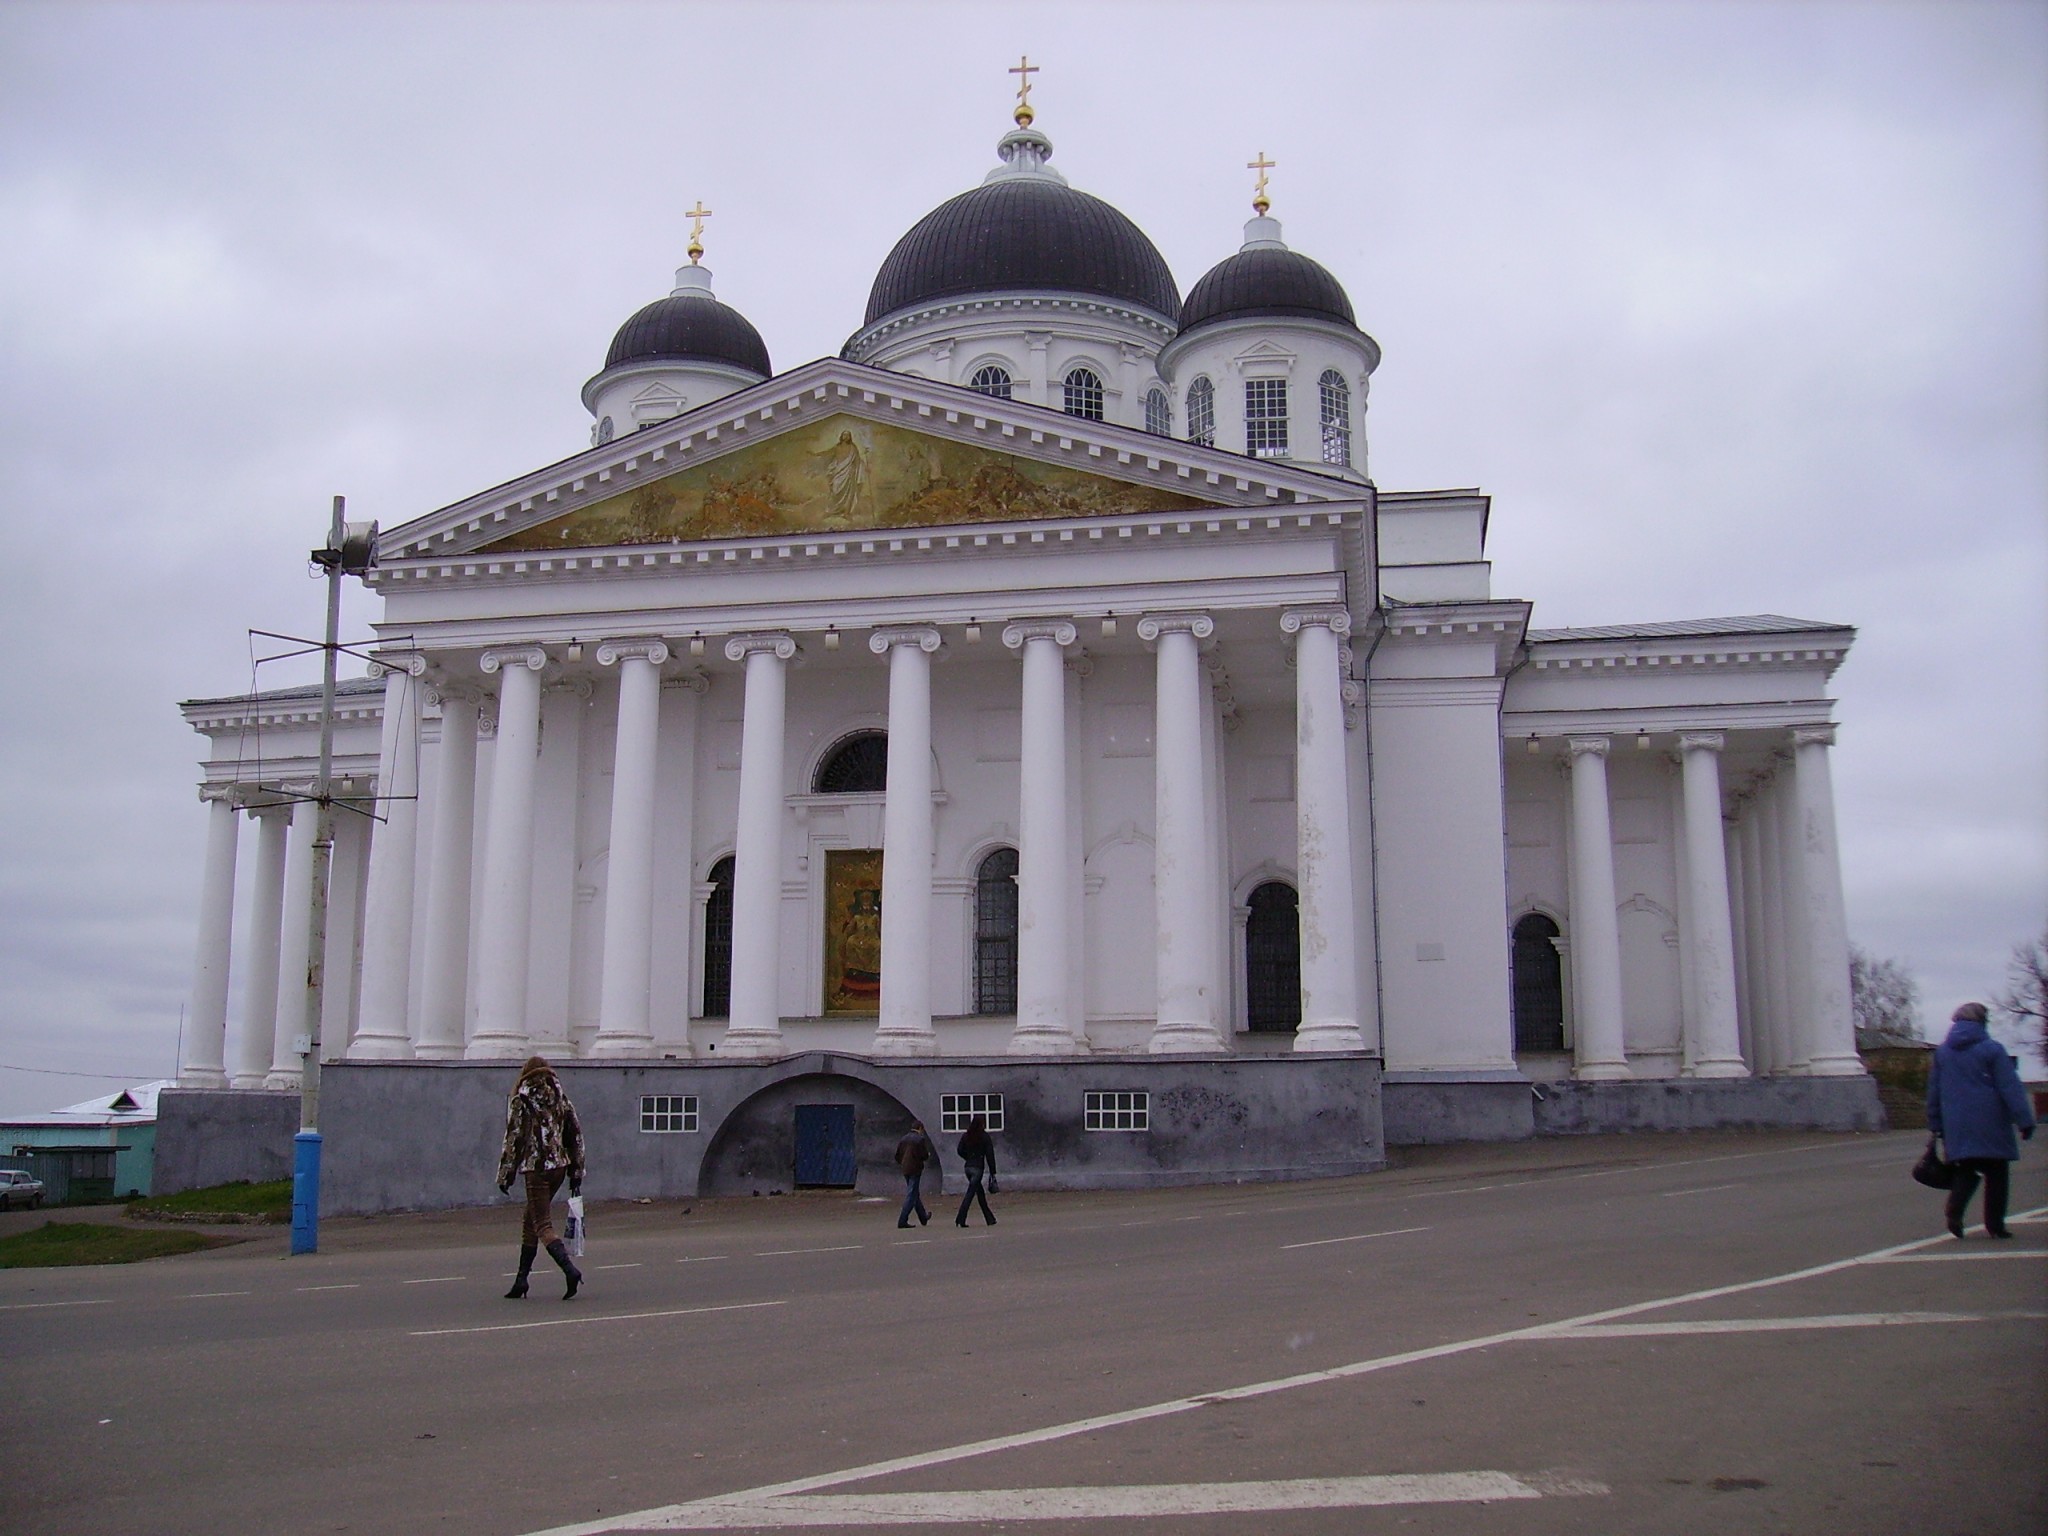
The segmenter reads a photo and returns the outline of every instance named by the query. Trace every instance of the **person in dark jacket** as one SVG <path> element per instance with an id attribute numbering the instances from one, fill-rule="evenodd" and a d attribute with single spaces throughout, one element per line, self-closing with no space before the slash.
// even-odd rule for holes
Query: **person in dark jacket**
<path id="1" fill-rule="evenodd" d="M 498 1180 L 500 1192 L 509 1192 L 514 1178 L 524 1174 L 526 1194 L 518 1272 L 506 1299 L 522 1299 L 528 1292 L 528 1276 L 538 1251 L 544 1247 L 566 1276 L 565 1300 L 574 1298 L 584 1278 L 552 1225 L 551 1205 L 565 1178 L 572 1194 L 580 1194 L 585 1170 L 583 1139 L 575 1110 L 549 1062 L 536 1055 L 525 1063 L 510 1096 Z"/>
<path id="2" fill-rule="evenodd" d="M 2019 1157 L 2015 1133 L 2030 1140 L 2036 1122 L 2011 1054 L 1987 1033 L 1988 1012 L 1983 1004 L 1971 1002 L 1956 1009 L 1949 1034 L 1932 1059 L 1926 1114 L 1930 1130 L 1942 1138 L 1946 1157 L 1955 1165 L 1955 1179 L 1947 1197 L 1947 1228 L 1956 1239 L 1964 1238 L 1964 1216 L 1981 1178 L 1985 1190 L 1984 1227 L 1992 1238 L 2010 1238 L 2006 1225 L 2010 1164 Z"/>
<path id="3" fill-rule="evenodd" d="M 955 1148 L 963 1162 L 967 1188 L 956 1216 L 956 1226 L 966 1228 L 968 1213 L 973 1203 L 978 1201 L 986 1225 L 995 1225 L 996 1221 L 984 1192 L 984 1176 L 991 1187 L 995 1182 L 995 1148 L 983 1116 L 974 1116 Z"/>
<path id="4" fill-rule="evenodd" d="M 921 1225 L 930 1222 L 930 1213 L 922 1201 L 921 1180 L 927 1164 L 936 1160 L 937 1153 L 921 1122 L 913 1122 L 912 1129 L 899 1140 L 894 1154 L 896 1163 L 906 1181 L 906 1194 L 897 1225 L 900 1229 L 908 1227 L 910 1216 L 914 1210 Z"/>

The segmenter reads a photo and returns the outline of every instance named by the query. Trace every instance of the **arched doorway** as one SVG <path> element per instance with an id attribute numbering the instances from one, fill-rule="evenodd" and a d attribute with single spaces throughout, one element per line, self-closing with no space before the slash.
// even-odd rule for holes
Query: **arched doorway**
<path id="1" fill-rule="evenodd" d="M 1512 966 L 1515 1042 L 1517 1051 L 1560 1051 L 1564 1049 L 1562 960 L 1555 941 L 1561 936 L 1557 923 L 1542 912 L 1530 912 L 1518 920 L 1513 929 Z"/>
<path id="2" fill-rule="evenodd" d="M 710 873 L 712 888 L 705 910 L 703 1003 L 702 1015 L 707 1018 L 729 1018 L 733 924 L 733 885 L 735 862 L 731 855 L 715 862 Z"/>
<path id="3" fill-rule="evenodd" d="M 1298 896 L 1292 887 L 1282 882 L 1270 881 L 1257 886 L 1249 895 L 1246 931 L 1247 1026 L 1254 1032 L 1291 1032 L 1301 1022 L 1301 1004 Z"/>
<path id="4" fill-rule="evenodd" d="M 974 1012 L 983 1015 L 1015 1015 L 1017 1005 L 1018 892 L 1016 882 L 1019 858 L 1017 850 L 1005 847 L 990 852 L 976 868 Z"/>

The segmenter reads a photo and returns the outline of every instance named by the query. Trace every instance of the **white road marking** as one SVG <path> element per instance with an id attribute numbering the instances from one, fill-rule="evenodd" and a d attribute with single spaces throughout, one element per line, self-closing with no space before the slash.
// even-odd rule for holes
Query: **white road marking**
<path id="1" fill-rule="evenodd" d="M 643 1266 L 640 1261 L 593 1266 L 598 1270 L 603 1271 L 618 1270 Z"/>
<path id="2" fill-rule="evenodd" d="M 1848 1271 L 1952 1239 L 1943 1234 L 1770 1276 L 1605 1309 L 1554 1323 L 1528 1326 L 1362 1360 L 1350 1364 L 1132 1408 L 751 1489 L 691 1504 L 674 1505 L 536 1532 L 531 1536 L 596 1536 L 653 1529 L 688 1529 L 657 1523 L 694 1510 L 801 1495 L 851 1483 L 928 1468 L 1172 1416 L 1219 1404 L 1246 1401 L 1310 1386 L 1343 1381 L 1415 1363 L 1453 1357 L 1510 1343 L 1541 1339 L 1646 1313 L 1755 1291 Z M 2031 1210 L 2017 1217 L 2042 1214 Z"/>
<path id="3" fill-rule="evenodd" d="M 1927 1324 L 1965 1323 L 2046 1317 L 2044 1313 L 1979 1314 L 1938 1312 L 1898 1312 L 1824 1315 L 1799 1317 L 1703 1320 L 1675 1322 L 1595 1325 L 1579 1327 L 1551 1336 L 1558 1339 L 1617 1338 L 1788 1331 Z"/>
<path id="4" fill-rule="evenodd" d="M 294 1289 L 299 1292 L 312 1292 L 331 1291 L 360 1288 L 360 1283 L 342 1283 L 340 1284 L 333 1284 L 299 1287 Z"/>
<path id="5" fill-rule="evenodd" d="M 0 1307 L 0 1311 L 29 1310 L 111 1304 L 111 1299 L 94 1299 L 22 1304 L 8 1304 Z"/>
<path id="6" fill-rule="evenodd" d="M 556 1326 L 663 1318 L 765 1308 L 786 1305 L 784 1300 L 719 1305 L 651 1311 L 628 1314 L 590 1314 L 528 1322 L 412 1331 L 408 1336 L 423 1337 L 517 1331 Z"/>
<path id="7" fill-rule="evenodd" d="M 1429 1227 L 1414 1227 L 1359 1234 L 1281 1245 L 1281 1251 L 1285 1251 L 1399 1235 L 1428 1231 Z"/>
<path id="8" fill-rule="evenodd" d="M 466 1280 L 467 1276 L 448 1276 L 444 1277 L 434 1277 L 404 1280 L 400 1284 L 411 1285 L 458 1282 Z"/>
<path id="9" fill-rule="evenodd" d="M 709 1500 L 643 1525 L 613 1528 L 646 1531 L 761 1529 L 1165 1517 L 1541 1499 L 1546 1496 L 1607 1494 L 1604 1484 L 1559 1479 L 1550 1487 L 1500 1472 L 1478 1471 L 1222 1483 L 1002 1489 L 967 1492 L 812 1496 L 755 1500 Z"/>
<path id="10" fill-rule="evenodd" d="M 755 1257 L 784 1256 L 857 1250 L 865 1245 L 859 1244 L 820 1247 L 763 1251 L 755 1253 Z"/>
<path id="11" fill-rule="evenodd" d="M 1871 1262 L 1878 1263 L 1915 1263 L 1993 1260 L 2037 1260 L 2048 1258 L 2048 1249 L 2017 1249 L 2003 1248 L 1989 1251 L 1953 1252 L 1903 1254 Z M 1945 1241 L 1954 1242 L 1953 1237 Z"/>
<path id="12" fill-rule="evenodd" d="M 1716 1192 L 1743 1187 L 1736 1183 L 1727 1183 L 1722 1185 L 1691 1188 L 1664 1192 L 1661 1198 L 1671 1198 L 1712 1192 Z"/>
<path id="13" fill-rule="evenodd" d="M 242 1290 L 206 1293 L 188 1293 L 183 1299 L 206 1299 L 228 1297 L 237 1297 L 250 1295 L 251 1291 Z"/>
<path id="14" fill-rule="evenodd" d="M 677 1264 L 685 1264 L 716 1261 L 727 1259 L 729 1255 L 709 1255 L 682 1258 L 677 1260 Z"/>

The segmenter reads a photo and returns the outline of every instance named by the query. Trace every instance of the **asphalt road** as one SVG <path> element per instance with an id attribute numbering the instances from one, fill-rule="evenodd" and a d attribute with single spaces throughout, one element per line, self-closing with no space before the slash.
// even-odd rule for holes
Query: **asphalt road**
<path id="1" fill-rule="evenodd" d="M 2048 1163 L 2034 1146 L 2014 1172 L 2014 1242 L 1942 1234 L 1938 1198 L 1907 1179 L 1920 1139 L 1906 1134 L 1600 1138 L 1410 1153 L 1389 1173 L 1317 1184 L 997 1198 L 999 1227 L 894 1229 L 894 1207 L 839 1196 L 594 1207 L 586 1293 L 568 1305 L 550 1268 L 524 1303 L 502 1301 L 517 1219 L 505 1210 L 328 1223 L 319 1255 L 289 1259 L 275 1229 L 229 1249 L 130 1267 L 0 1272 L 0 1529 L 10 1533 L 443 1532 L 498 1536 L 574 1531 L 926 1528 L 1043 1533 L 1668 1533 L 1787 1532 L 1984 1536 L 2048 1531 Z"/>

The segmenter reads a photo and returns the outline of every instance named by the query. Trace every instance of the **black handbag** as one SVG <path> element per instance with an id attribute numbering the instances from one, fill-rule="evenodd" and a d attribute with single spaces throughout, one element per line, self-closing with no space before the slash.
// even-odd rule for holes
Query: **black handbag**
<path id="1" fill-rule="evenodd" d="M 1941 1156 L 1935 1136 L 1930 1136 L 1923 1153 L 1912 1169 L 1912 1176 L 1916 1182 L 1931 1188 L 1945 1190 L 1952 1188 L 1955 1176 L 1955 1165 Z"/>

